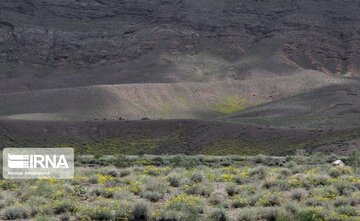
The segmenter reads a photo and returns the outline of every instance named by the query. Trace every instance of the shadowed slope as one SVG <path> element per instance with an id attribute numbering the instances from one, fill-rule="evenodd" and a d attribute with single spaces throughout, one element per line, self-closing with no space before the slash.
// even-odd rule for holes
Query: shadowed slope
<path id="1" fill-rule="evenodd" d="M 271 102 L 248 109 L 226 117 L 226 120 L 239 122 L 243 122 L 259 124 L 266 124 L 276 126 L 299 127 L 313 127 L 336 128 L 347 128 L 358 127 L 360 124 L 360 101 L 359 97 L 360 93 L 360 82 L 354 79 L 351 83 L 332 85 L 328 86 L 305 93 Z"/>
<path id="2" fill-rule="evenodd" d="M 359 129 L 339 130 L 312 130 L 277 128 L 260 126 L 256 126 L 225 122 L 190 120 L 165 120 L 133 121 L 108 121 L 86 122 L 26 121 L 0 120 L 0 147 L 10 147 L 63 146 L 74 147 L 78 153 L 127 154 L 138 154 L 142 153 L 155 154 L 176 154 L 180 153 L 193 154 L 267 154 L 274 154 L 281 155 L 293 152 L 299 148 L 314 148 L 325 144 L 338 143 L 343 143 L 347 140 L 359 139 Z"/>
<path id="3" fill-rule="evenodd" d="M 75 120 L 114 119 L 124 118 L 129 119 L 139 119 L 146 117 L 153 119 L 170 119 L 189 118 L 206 119 L 236 112 L 252 106 L 304 92 L 330 85 L 351 82 L 350 80 L 333 77 L 315 71 L 303 71 L 294 75 L 278 77 L 255 77 L 249 80 L 237 81 L 229 81 L 205 83 L 148 84 L 110 85 L 77 88 L 53 89 L 7 93 L 0 93 L 0 102 L 2 107 L 0 111 L 0 117 L 11 119 L 44 120 Z"/>

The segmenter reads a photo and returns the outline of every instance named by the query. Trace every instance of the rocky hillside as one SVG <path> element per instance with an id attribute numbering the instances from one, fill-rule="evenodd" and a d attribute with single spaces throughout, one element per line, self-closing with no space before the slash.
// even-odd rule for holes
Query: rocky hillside
<path id="1" fill-rule="evenodd" d="M 0 91 L 9 91 L 61 87 L 72 87 L 105 84 L 163 82 L 192 82 L 247 78 L 275 74 L 288 74 L 297 69 L 312 69 L 339 75 L 359 75 L 360 67 L 360 2 L 352 0 L 301 0 L 297 1 L 271 0 L 103 0 L 1 0 L 0 8 Z"/>
<path id="2" fill-rule="evenodd" d="M 72 121 L 108 119 L 116 120 L 118 119 L 137 120 L 144 118 L 157 119 L 209 119 L 235 113 L 250 107 L 278 100 L 306 92 L 310 93 L 309 97 L 316 98 L 314 90 L 333 85 L 344 85 L 356 91 L 360 91 L 352 85 L 359 85 L 357 81 L 327 75 L 323 73 L 306 71 L 287 76 L 265 77 L 257 79 L 249 79 L 240 81 L 206 82 L 181 83 L 131 84 L 103 85 L 72 88 L 48 89 L 7 93 L 0 93 L 0 119 L 43 120 L 63 120 Z M 335 103 L 343 103 L 343 96 L 333 101 L 331 93 L 326 93 L 327 99 L 320 99 L 319 104 L 330 107 Z M 288 106 L 292 111 L 294 105 L 285 100 L 281 106 L 283 112 Z M 348 103 L 358 100 L 356 95 L 349 98 Z"/>

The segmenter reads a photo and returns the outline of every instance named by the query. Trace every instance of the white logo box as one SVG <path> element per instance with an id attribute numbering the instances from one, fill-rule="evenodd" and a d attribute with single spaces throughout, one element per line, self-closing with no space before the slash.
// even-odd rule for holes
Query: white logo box
<path id="1" fill-rule="evenodd" d="M 4 148 L 3 151 L 3 177 L 6 179 L 46 179 L 50 178 L 61 179 L 72 179 L 74 175 L 74 148 Z"/>

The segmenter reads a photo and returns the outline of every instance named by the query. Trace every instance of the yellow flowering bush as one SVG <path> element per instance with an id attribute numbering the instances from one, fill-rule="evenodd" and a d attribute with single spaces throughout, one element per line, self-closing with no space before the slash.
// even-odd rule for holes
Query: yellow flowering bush
<path id="1" fill-rule="evenodd" d="M 110 176 L 111 175 L 97 174 L 98 182 L 99 184 L 103 184 L 107 182 L 107 181 L 114 180 L 114 177 Z"/>
<path id="2" fill-rule="evenodd" d="M 65 196 L 65 190 L 62 188 L 56 188 L 55 191 L 52 192 L 51 197 L 53 199 L 57 199 L 62 197 Z"/>
<path id="3" fill-rule="evenodd" d="M 130 181 L 129 184 L 129 189 L 132 193 L 137 194 L 139 194 L 141 190 L 140 187 L 141 183 L 138 181 Z"/>
<path id="4" fill-rule="evenodd" d="M 268 192 L 266 193 L 260 197 L 256 203 L 257 206 L 269 206 L 274 207 L 272 206 L 277 206 L 281 205 L 280 198 L 281 198 L 279 193 L 276 193 Z"/>
<path id="5" fill-rule="evenodd" d="M 80 184 L 86 181 L 86 177 L 77 175 L 78 176 L 74 176 L 73 181 L 72 179 L 73 184 L 78 185 L 76 184 Z"/>
<path id="6" fill-rule="evenodd" d="M 315 196 L 323 197 L 323 198 L 331 200 L 336 198 L 338 194 L 338 192 L 335 188 L 331 187 L 320 187 L 312 190 L 312 194 Z"/>
<path id="7" fill-rule="evenodd" d="M 343 214 L 339 214 L 334 211 L 331 211 L 330 213 L 326 215 L 325 220 L 334 220 L 343 221 L 350 220 L 350 217 L 347 215 Z"/>
<path id="8" fill-rule="evenodd" d="M 233 175 L 229 174 L 221 174 L 218 180 L 218 181 L 225 182 L 229 182 L 233 181 Z"/>
<path id="9" fill-rule="evenodd" d="M 237 174 L 241 172 L 241 171 L 240 169 L 233 166 L 229 166 L 225 167 L 222 167 L 221 170 L 222 173 L 233 174 Z"/>
<path id="10" fill-rule="evenodd" d="M 348 182 L 353 183 L 359 183 L 360 185 L 360 177 L 356 176 L 348 176 L 345 178 Z"/>
<path id="11" fill-rule="evenodd" d="M 60 182 L 60 180 L 54 178 L 51 178 L 44 180 L 51 184 L 55 184 Z"/>
<path id="12" fill-rule="evenodd" d="M 198 196 L 184 194 L 180 194 L 171 198 L 164 203 L 164 207 L 169 208 L 169 207 L 173 208 L 184 207 L 182 206 L 191 207 L 196 207 L 201 206 L 201 198 Z"/>
<path id="13" fill-rule="evenodd" d="M 172 169 L 169 167 L 158 167 L 151 165 L 150 166 L 146 166 L 143 171 L 143 174 L 154 176 L 157 176 L 161 174 L 166 174 Z"/>
<path id="14" fill-rule="evenodd" d="M 301 178 L 295 175 L 292 176 L 290 176 L 287 181 L 289 181 L 287 182 L 291 185 L 289 186 L 295 187 L 299 187 L 303 185 L 303 181 L 300 179 Z"/>

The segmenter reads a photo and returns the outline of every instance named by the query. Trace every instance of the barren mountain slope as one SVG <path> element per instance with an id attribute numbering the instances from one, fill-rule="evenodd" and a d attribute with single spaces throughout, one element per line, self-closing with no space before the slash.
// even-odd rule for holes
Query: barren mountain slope
<path id="1" fill-rule="evenodd" d="M 355 128 L 360 126 L 360 81 L 355 79 L 345 84 L 339 84 L 327 86 L 304 93 L 271 102 L 246 109 L 237 113 L 234 113 L 226 117 L 226 120 L 238 122 L 256 124 L 261 124 L 285 127 L 340 128 Z"/>
<path id="2" fill-rule="evenodd" d="M 73 120 L 77 121 L 101 119 L 119 119 L 119 118 L 136 120 L 146 117 L 152 119 L 207 119 L 234 113 L 249 107 L 299 94 L 332 85 L 345 84 L 351 84 L 353 80 L 336 77 L 313 71 L 304 71 L 288 76 L 266 77 L 237 81 L 221 81 L 205 83 L 168 83 L 146 84 L 127 84 L 92 86 L 77 88 L 47 89 L 32 91 L 20 92 L 0 93 L 0 118 L 13 119 L 40 120 Z"/>
<path id="3" fill-rule="evenodd" d="M 303 0 L 299 1 L 273 0 L 195 0 L 68 0 L 1 0 L 0 8 L 0 91 L 7 91 L 61 87 L 72 87 L 103 84 L 205 81 L 246 78 L 253 73 L 278 74 L 285 74 L 299 68 L 314 69 L 330 73 L 358 75 L 360 64 L 360 2 L 351 0 Z"/>

